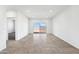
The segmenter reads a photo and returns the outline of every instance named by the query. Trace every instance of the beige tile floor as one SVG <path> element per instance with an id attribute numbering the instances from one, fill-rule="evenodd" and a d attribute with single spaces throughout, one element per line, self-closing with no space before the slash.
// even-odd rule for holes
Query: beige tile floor
<path id="1" fill-rule="evenodd" d="M 7 48 L 2 51 L 1 53 L 10 54 L 78 54 L 79 53 L 79 49 L 77 49 L 64 41 L 51 34 L 29 34 L 29 35 L 20 40 L 17 41 L 13 40 L 8 40 L 7 43 Z"/>

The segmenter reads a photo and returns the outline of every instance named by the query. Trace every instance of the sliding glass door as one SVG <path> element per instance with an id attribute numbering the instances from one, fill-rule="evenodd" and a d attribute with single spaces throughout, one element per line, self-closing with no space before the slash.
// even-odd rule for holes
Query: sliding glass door
<path id="1" fill-rule="evenodd" d="M 33 27 L 34 29 L 34 33 L 46 33 L 46 24 L 44 22 L 40 21 L 35 23 L 34 23 Z"/>

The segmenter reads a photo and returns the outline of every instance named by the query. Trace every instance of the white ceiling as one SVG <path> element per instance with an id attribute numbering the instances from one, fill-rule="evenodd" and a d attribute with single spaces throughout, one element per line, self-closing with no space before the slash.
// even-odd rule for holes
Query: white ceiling
<path id="1" fill-rule="evenodd" d="M 53 17 L 62 11 L 69 7 L 70 6 L 64 5 L 16 5 L 10 6 L 11 5 L 7 6 L 7 9 L 10 10 L 14 10 L 22 12 L 24 15 L 25 13 L 25 16 L 32 18 L 49 18 Z"/>

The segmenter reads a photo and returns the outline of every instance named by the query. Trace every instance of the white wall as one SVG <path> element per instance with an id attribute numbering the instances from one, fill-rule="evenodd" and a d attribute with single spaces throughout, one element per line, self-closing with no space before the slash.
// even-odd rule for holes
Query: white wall
<path id="1" fill-rule="evenodd" d="M 7 21 L 5 15 L 5 8 L 2 6 L 0 6 L 0 50 L 1 50 L 5 48 L 6 48 L 6 44 L 7 36 Z"/>
<path id="2" fill-rule="evenodd" d="M 47 26 L 47 33 L 52 33 L 52 32 L 51 28 L 52 30 L 51 25 L 51 20 L 49 19 L 30 19 L 29 22 L 29 33 L 33 33 L 33 24 L 39 21 L 43 21 Z"/>
<path id="3" fill-rule="evenodd" d="M 17 11 L 17 15 L 15 23 L 15 30 L 16 34 L 15 32 L 16 38 L 16 40 L 18 40 L 24 37 L 28 34 L 28 18 L 25 17 L 22 13 L 18 12 Z"/>
<path id="4" fill-rule="evenodd" d="M 54 34 L 60 38 L 64 40 L 72 45 L 77 48 L 79 48 L 79 6 L 73 6 L 71 7 L 58 15 L 54 18 L 53 19 L 53 25 L 52 23 L 53 27 L 53 34 Z"/>
<path id="5" fill-rule="evenodd" d="M 8 33 L 15 32 L 15 22 L 14 24 L 15 20 L 11 18 L 9 19 L 10 18 L 7 19 L 8 23 Z"/>
<path id="6" fill-rule="evenodd" d="M 13 17 L 11 18 L 16 17 L 16 11 L 12 10 L 7 10 L 6 13 L 7 18 L 8 17 Z"/>

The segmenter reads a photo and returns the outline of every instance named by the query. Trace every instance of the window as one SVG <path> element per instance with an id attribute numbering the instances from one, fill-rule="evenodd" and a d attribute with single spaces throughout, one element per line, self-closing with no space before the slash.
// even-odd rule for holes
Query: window
<path id="1" fill-rule="evenodd" d="M 46 24 L 44 22 L 40 21 L 35 23 L 34 23 L 33 27 L 34 29 L 34 33 L 45 33 L 46 31 Z"/>

